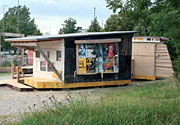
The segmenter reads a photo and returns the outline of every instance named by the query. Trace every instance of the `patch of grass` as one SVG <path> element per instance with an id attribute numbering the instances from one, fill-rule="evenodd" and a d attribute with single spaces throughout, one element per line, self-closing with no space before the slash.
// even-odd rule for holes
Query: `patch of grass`
<path id="1" fill-rule="evenodd" d="M 6 62 L 2 64 L 2 67 L 11 67 L 11 62 L 10 61 L 6 61 Z"/>
<path id="2" fill-rule="evenodd" d="M 8 72 L 0 72 L 0 77 L 2 76 L 6 76 L 11 74 Z"/>
<path id="3" fill-rule="evenodd" d="M 152 84 L 141 86 L 132 86 L 132 88 L 127 87 L 127 89 L 120 89 L 115 91 L 107 92 L 106 91 L 105 96 L 101 97 L 99 100 L 92 102 L 89 101 L 88 98 L 77 99 L 75 100 L 71 99 L 71 95 L 66 101 L 66 103 L 60 102 L 54 102 L 55 106 L 46 110 L 42 112 L 35 112 L 31 114 L 25 114 L 23 120 L 16 124 L 21 125 L 25 124 L 30 125 L 48 124 L 46 125 L 53 124 L 68 124 L 82 125 L 87 124 L 92 125 L 97 124 L 106 125 L 117 124 L 117 125 L 121 124 L 126 125 L 133 124 L 138 125 L 145 124 L 149 125 L 156 124 L 164 125 L 165 124 L 180 124 L 180 84 L 178 80 L 172 79 L 168 79 L 170 80 L 159 81 Z"/>

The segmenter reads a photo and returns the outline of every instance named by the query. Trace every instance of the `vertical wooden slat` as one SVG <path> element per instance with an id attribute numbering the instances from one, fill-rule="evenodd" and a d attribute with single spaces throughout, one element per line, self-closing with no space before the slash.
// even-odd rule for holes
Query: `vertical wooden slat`
<path id="1" fill-rule="evenodd" d="M 0 36 L 0 68 L 1 66 L 1 34 Z"/>
<path id="2" fill-rule="evenodd" d="M 25 64 L 24 63 L 24 49 L 21 48 L 21 65 Z"/>
<path id="3" fill-rule="evenodd" d="M 17 66 L 17 82 L 19 82 L 20 78 L 20 68 L 21 67 Z"/>
<path id="4" fill-rule="evenodd" d="M 79 58 L 78 55 L 79 57 L 78 50 L 79 52 L 78 48 L 78 44 L 76 44 L 76 66 L 77 72 L 76 72 L 78 75 L 79 71 Z"/>
<path id="5" fill-rule="evenodd" d="M 11 78 L 14 79 L 14 65 L 12 59 L 11 62 Z"/>

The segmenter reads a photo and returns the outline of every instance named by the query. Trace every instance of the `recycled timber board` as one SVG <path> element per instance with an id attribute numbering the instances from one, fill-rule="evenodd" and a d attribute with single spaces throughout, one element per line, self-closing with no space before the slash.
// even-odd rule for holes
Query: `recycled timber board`
<path id="1" fill-rule="evenodd" d="M 134 74 L 132 75 L 139 76 L 155 76 L 155 72 L 154 65 L 155 57 L 151 56 L 152 57 L 148 56 L 133 56 L 134 61 L 135 59 L 134 65 L 134 70 L 133 68 L 134 72 Z"/>
<path id="2" fill-rule="evenodd" d="M 134 74 L 133 79 L 141 79 L 152 80 L 156 80 L 156 76 L 135 76 Z"/>
<path id="3" fill-rule="evenodd" d="M 25 85 L 21 83 L 18 83 L 16 79 L 11 79 L 7 80 L 0 80 L 0 87 L 3 86 L 8 87 L 14 89 L 18 91 L 33 91 L 33 88 L 29 86 Z"/>
<path id="4" fill-rule="evenodd" d="M 131 80 L 125 80 L 111 81 L 95 82 L 91 82 L 75 83 L 70 83 L 64 84 L 66 83 L 55 80 L 51 80 L 42 78 L 34 77 L 29 77 L 31 78 L 26 78 L 24 79 L 24 83 L 35 88 L 40 89 L 52 89 L 52 88 L 56 89 L 73 88 L 91 87 L 102 86 L 121 85 L 130 84 L 131 82 Z"/>

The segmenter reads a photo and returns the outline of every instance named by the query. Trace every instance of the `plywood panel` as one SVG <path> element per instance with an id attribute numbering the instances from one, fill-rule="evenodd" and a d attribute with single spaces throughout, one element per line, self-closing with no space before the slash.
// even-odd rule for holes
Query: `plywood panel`
<path id="1" fill-rule="evenodd" d="M 165 64 L 163 63 L 170 64 L 171 64 L 171 60 L 164 60 L 156 59 L 156 63 L 160 63 Z"/>
<path id="2" fill-rule="evenodd" d="M 164 44 L 156 44 L 156 47 L 159 48 L 166 48 L 166 45 Z"/>
<path id="3" fill-rule="evenodd" d="M 155 66 L 156 66 L 155 70 L 157 78 L 158 77 L 169 77 L 173 75 L 172 63 L 171 61 L 167 47 L 165 44 L 160 44 L 156 45 L 156 62 Z"/>
<path id="4" fill-rule="evenodd" d="M 157 71 L 156 69 L 156 76 L 159 77 L 169 77 L 173 76 L 173 71 L 171 70 L 162 69 L 158 69 Z"/>
<path id="5" fill-rule="evenodd" d="M 155 44 L 153 43 L 132 43 L 132 55 L 134 56 L 141 55 L 150 56 L 154 56 L 155 52 Z"/>
<path id="6" fill-rule="evenodd" d="M 156 63 L 156 65 L 154 66 L 159 67 L 172 68 L 172 64 L 168 64 L 166 63 L 164 64 L 160 63 Z"/>
<path id="7" fill-rule="evenodd" d="M 156 53 L 156 58 L 160 60 L 170 60 L 170 56 L 166 54 L 162 54 Z"/>
<path id="8" fill-rule="evenodd" d="M 154 71 L 155 73 L 155 69 L 154 65 L 155 67 L 154 61 L 155 63 L 155 59 L 154 57 L 150 57 L 146 56 L 148 57 L 142 56 L 135 56 L 133 57 L 135 61 L 134 64 L 134 75 L 137 76 L 153 76 L 155 75 Z"/>

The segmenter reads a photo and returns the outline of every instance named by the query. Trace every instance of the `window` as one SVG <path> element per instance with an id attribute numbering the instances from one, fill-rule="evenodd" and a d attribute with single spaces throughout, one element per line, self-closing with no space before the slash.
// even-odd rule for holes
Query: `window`
<path id="1" fill-rule="evenodd" d="M 61 51 L 59 49 L 56 54 L 56 61 L 61 61 Z"/>
<path id="2" fill-rule="evenodd" d="M 49 58 L 49 51 L 45 51 L 45 55 Z"/>
<path id="3" fill-rule="evenodd" d="M 40 71 L 46 71 L 46 61 L 40 61 Z"/>
<path id="4" fill-rule="evenodd" d="M 39 51 L 35 51 L 36 56 L 35 54 L 36 58 L 40 58 L 40 52 Z"/>
<path id="5" fill-rule="evenodd" d="M 118 65 L 119 60 L 118 55 L 119 47 L 117 42 L 112 42 L 114 43 L 104 43 L 82 44 L 77 44 L 78 48 L 77 46 L 78 51 L 77 54 L 77 70 L 78 74 L 90 74 L 105 73 L 118 73 L 119 71 L 119 65 Z"/>
<path id="6" fill-rule="evenodd" d="M 54 71 L 51 65 L 48 63 L 48 70 L 49 72 L 53 72 Z M 51 63 L 54 65 L 54 62 Z"/>

